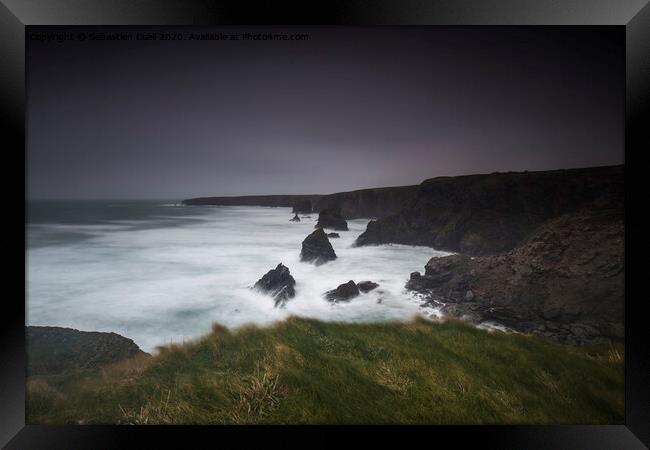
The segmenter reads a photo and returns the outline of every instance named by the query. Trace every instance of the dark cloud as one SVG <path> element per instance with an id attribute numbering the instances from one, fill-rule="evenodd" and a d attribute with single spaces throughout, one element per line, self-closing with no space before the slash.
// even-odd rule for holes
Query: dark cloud
<path id="1" fill-rule="evenodd" d="M 170 41 L 28 42 L 28 194 L 33 198 L 185 198 L 194 196 L 276 193 L 325 193 L 367 187 L 413 184 L 434 176 L 514 170 L 538 170 L 623 163 L 624 142 L 624 34 L 619 28 L 561 27 L 320 28 L 274 30 L 288 33 L 309 32 L 309 40 L 273 42 Z"/>

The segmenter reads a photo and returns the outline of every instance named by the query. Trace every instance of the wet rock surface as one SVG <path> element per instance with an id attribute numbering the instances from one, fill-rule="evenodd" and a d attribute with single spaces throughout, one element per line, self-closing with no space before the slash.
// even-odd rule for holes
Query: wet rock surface
<path id="1" fill-rule="evenodd" d="M 340 206 L 333 205 L 321 211 L 320 211 L 316 227 L 331 229 L 342 231 L 347 231 L 348 227 L 347 222 L 342 218 Z"/>
<path id="2" fill-rule="evenodd" d="M 357 286 L 360 291 L 364 293 L 368 292 L 378 287 L 379 285 L 380 284 L 370 281 L 363 281 L 359 283 L 358 282 Z"/>
<path id="3" fill-rule="evenodd" d="M 335 260 L 337 257 L 335 252 L 322 228 L 317 228 L 316 230 L 306 237 L 302 243 L 302 248 L 300 256 L 300 260 L 304 262 L 310 262 L 319 265 L 323 264 L 329 261 Z"/>
<path id="4" fill-rule="evenodd" d="M 288 268 L 281 263 L 276 268 L 269 271 L 259 280 L 255 283 L 254 288 L 261 292 L 272 296 L 275 301 L 275 307 L 283 307 L 287 300 L 295 296 L 295 291 L 294 287 L 296 283 Z"/>
<path id="5" fill-rule="evenodd" d="M 338 233 L 330 232 L 332 233 L 327 233 L 327 237 L 330 238 L 340 238 L 340 237 L 339 233 Z"/>
<path id="6" fill-rule="evenodd" d="M 335 289 L 326 292 L 325 295 L 326 299 L 333 302 L 347 301 L 359 295 L 360 291 L 356 284 L 352 279 L 346 283 L 340 285 Z"/>
<path id="7" fill-rule="evenodd" d="M 300 222 L 301 220 L 298 215 L 299 214 L 295 214 L 293 218 L 291 219 L 290 220 L 290 221 L 295 222 Z"/>

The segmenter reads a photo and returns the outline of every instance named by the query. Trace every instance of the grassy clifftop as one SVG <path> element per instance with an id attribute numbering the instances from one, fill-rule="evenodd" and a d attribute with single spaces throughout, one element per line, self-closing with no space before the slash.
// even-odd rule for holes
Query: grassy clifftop
<path id="1" fill-rule="evenodd" d="M 536 338 L 481 330 L 455 321 L 432 323 L 421 319 L 410 323 L 356 324 L 328 323 L 292 317 L 268 328 L 246 327 L 233 331 L 215 325 L 213 333 L 193 343 L 162 348 L 154 358 L 135 358 L 106 368 L 62 377 L 34 376 L 28 380 L 27 423 L 215 424 L 248 423 L 297 424 L 349 424 L 419 423 L 423 424 L 622 423 L 624 418 L 624 367 L 621 347 L 585 348 L 565 347 Z"/>

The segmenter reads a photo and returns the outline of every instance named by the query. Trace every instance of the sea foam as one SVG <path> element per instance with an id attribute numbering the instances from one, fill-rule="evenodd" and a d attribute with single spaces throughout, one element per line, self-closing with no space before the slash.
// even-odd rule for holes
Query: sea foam
<path id="1" fill-rule="evenodd" d="M 36 234 L 61 229 L 83 235 L 85 239 L 56 241 L 53 237 L 44 245 L 29 247 L 27 257 L 27 315 L 29 324 L 61 326 L 85 330 L 112 331 L 131 338 L 145 351 L 152 351 L 158 345 L 189 340 L 207 333 L 214 322 L 233 327 L 251 323 L 263 325 L 294 315 L 325 320 L 364 322 L 392 320 L 408 320 L 422 311 L 419 300 L 403 288 L 410 272 L 421 270 L 430 257 L 449 254 L 424 247 L 393 245 L 353 247 L 354 239 L 365 230 L 368 220 L 348 220 L 350 230 L 338 232 L 341 237 L 330 240 L 339 258 L 320 267 L 299 261 L 301 242 L 314 228 L 318 214 L 290 223 L 291 208 L 225 207 L 180 207 L 177 215 L 151 215 L 145 220 L 132 220 L 122 217 L 109 223 L 93 224 L 42 224 L 28 227 L 28 240 Z M 263 275 L 279 263 L 287 265 L 296 281 L 296 297 L 288 301 L 284 309 L 275 308 L 272 299 L 249 288 Z M 357 282 L 369 280 L 379 283 L 379 287 L 348 302 L 333 304 L 323 299 L 323 293 L 351 279 Z"/>

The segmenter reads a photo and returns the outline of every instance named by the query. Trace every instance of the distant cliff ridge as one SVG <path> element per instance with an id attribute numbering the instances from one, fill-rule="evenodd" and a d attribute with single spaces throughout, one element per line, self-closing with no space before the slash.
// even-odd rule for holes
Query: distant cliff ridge
<path id="1" fill-rule="evenodd" d="M 452 177 L 442 177 L 426 180 L 419 187 L 413 201 L 406 203 L 404 208 L 398 213 L 369 223 L 367 229 L 356 241 L 357 245 L 393 243 L 420 245 L 472 255 L 486 255 L 509 251 L 522 243 L 540 225 L 550 219 L 586 207 L 623 210 L 624 192 L 623 165 L 603 167 L 533 172 L 501 173 Z"/>
<path id="2" fill-rule="evenodd" d="M 254 206 L 277 207 L 292 207 L 308 199 L 313 205 L 323 195 L 252 195 L 250 196 L 202 197 L 183 200 L 182 203 L 186 205 L 203 205 L 226 206 Z"/>
<path id="3" fill-rule="evenodd" d="M 245 205 L 295 207 L 309 201 L 315 213 L 334 205 L 340 206 L 343 219 L 369 218 L 374 220 L 368 224 L 367 229 L 356 241 L 358 246 L 391 243 L 420 245 L 472 255 L 487 255 L 509 251 L 519 245 L 543 223 L 555 217 L 593 204 L 597 208 L 623 208 L 624 191 L 623 166 L 613 166 L 531 172 L 514 172 L 434 178 L 426 180 L 419 185 L 366 189 L 323 195 L 277 195 L 197 198 L 182 201 L 188 205 Z"/>
<path id="4" fill-rule="evenodd" d="M 418 189 L 418 185 L 410 186 L 375 188 L 336 193 L 327 195 L 271 195 L 224 197 L 205 197 L 183 200 L 183 204 L 190 205 L 256 206 L 279 207 L 296 207 L 307 200 L 311 202 L 313 212 L 318 212 L 336 204 L 340 206 L 342 215 L 345 219 L 368 218 L 382 218 L 399 212 L 406 203 L 413 200 Z"/>

